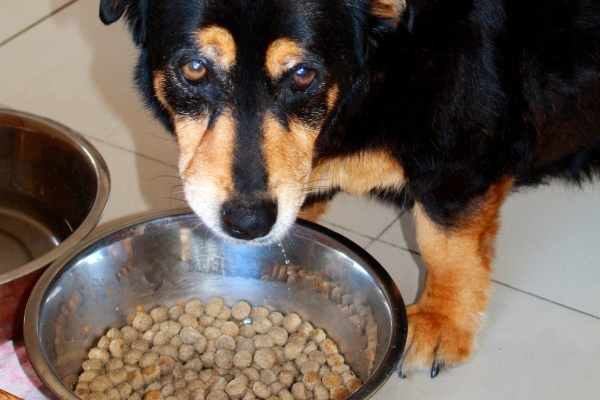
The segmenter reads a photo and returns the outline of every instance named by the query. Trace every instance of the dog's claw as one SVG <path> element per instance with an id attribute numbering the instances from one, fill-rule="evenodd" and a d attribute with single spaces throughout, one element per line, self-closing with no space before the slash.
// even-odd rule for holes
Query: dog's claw
<path id="1" fill-rule="evenodd" d="M 434 362 L 431 369 L 431 377 L 432 379 L 437 377 L 441 369 L 442 365 L 438 361 L 434 361 Z"/>
<path id="2" fill-rule="evenodd" d="M 404 369 L 404 366 L 402 360 L 401 362 L 398 371 L 398 376 L 402 379 L 406 379 L 407 377 L 407 375 Z"/>

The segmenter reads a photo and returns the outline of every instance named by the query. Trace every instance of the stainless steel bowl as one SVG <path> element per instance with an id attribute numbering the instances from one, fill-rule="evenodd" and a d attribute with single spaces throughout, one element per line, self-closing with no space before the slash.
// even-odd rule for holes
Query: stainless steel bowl
<path id="1" fill-rule="evenodd" d="M 27 305 L 25 320 L 25 344 L 30 361 L 44 384 L 60 399 L 78 399 L 70 389 L 90 348 L 107 329 L 127 324 L 140 306 L 147 310 L 159 305 L 169 306 L 191 298 L 209 299 L 219 295 L 229 304 L 243 300 L 287 313 L 296 312 L 303 318 L 324 329 L 338 344 L 340 351 L 365 384 L 349 398 L 367 399 L 395 372 L 405 344 L 407 323 L 403 300 L 391 278 L 379 264 L 361 248 L 337 234 L 317 225 L 301 221 L 297 222 L 281 244 L 268 246 L 245 246 L 226 243 L 209 235 L 194 214 L 186 213 L 174 215 L 155 215 L 111 227 L 70 251 L 51 265 L 37 283 Z M 348 303 L 368 307 L 377 326 L 374 358 L 368 358 L 369 336 L 364 327 L 350 321 L 341 308 Z"/>
<path id="2" fill-rule="evenodd" d="M 101 216 L 107 201 L 110 182 L 107 168 L 101 156 L 88 141 L 78 134 L 58 123 L 26 113 L 0 108 L 0 343 L 19 336 L 21 332 L 24 308 L 30 291 L 45 267 L 70 248 L 76 245 L 95 227 Z"/>

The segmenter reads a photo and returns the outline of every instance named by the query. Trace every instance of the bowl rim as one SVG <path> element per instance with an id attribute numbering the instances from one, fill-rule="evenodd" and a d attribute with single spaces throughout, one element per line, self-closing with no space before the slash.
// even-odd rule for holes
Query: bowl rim
<path id="1" fill-rule="evenodd" d="M 78 254 L 83 253 L 103 239 L 120 231 L 147 222 L 172 217 L 182 217 L 188 215 L 195 215 L 190 208 L 181 208 L 176 210 L 169 210 L 146 212 L 124 220 L 118 220 L 104 225 L 82 241 L 77 247 L 71 248 L 53 262 L 44 272 L 36 284 L 26 305 L 23 330 L 25 347 L 33 369 L 48 389 L 59 398 L 65 400 L 76 400 L 80 399 L 63 382 L 50 367 L 42 351 L 39 339 L 39 315 L 41 303 L 48 290 L 49 285 L 61 275 L 65 266 Z M 404 301 L 396 284 L 384 268 L 371 254 L 348 238 L 319 224 L 297 218 L 294 224 L 327 237 L 360 256 L 373 272 L 373 278 L 390 299 L 391 324 L 397 328 L 392 331 L 389 348 L 378 366 L 374 368 L 369 378 L 347 399 L 360 400 L 371 398 L 398 369 L 407 339 L 408 321 Z"/>
<path id="2" fill-rule="evenodd" d="M 4 107 L 0 107 L 0 115 L 8 115 L 19 118 L 23 128 L 38 128 L 42 126 L 49 129 L 52 135 L 69 144 L 85 155 L 95 172 L 98 185 L 94 201 L 88 214 L 79 226 L 64 240 L 56 247 L 37 258 L 16 268 L 0 274 L 0 286 L 20 278 L 49 265 L 61 255 L 74 247 L 92 232 L 102 217 L 108 201 L 111 181 L 107 164 L 98 150 L 92 145 L 90 141 L 74 130 L 54 120 L 33 114 Z"/>

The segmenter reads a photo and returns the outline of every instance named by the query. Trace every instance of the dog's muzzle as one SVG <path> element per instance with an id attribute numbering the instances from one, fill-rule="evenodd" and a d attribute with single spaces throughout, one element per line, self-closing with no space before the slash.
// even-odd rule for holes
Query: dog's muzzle
<path id="1" fill-rule="evenodd" d="M 221 212 L 221 224 L 223 231 L 232 237 L 237 239 L 250 240 L 262 237 L 267 235 L 275 223 L 277 218 L 277 202 L 271 199 L 259 198 L 252 196 L 240 196 L 235 198 L 228 200 L 222 205 Z"/>

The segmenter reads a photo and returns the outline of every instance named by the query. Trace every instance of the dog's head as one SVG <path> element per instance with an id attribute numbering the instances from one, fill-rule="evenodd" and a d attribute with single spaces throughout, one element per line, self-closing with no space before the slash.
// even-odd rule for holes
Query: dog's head
<path id="1" fill-rule="evenodd" d="M 208 227 L 223 237 L 260 242 L 271 242 L 281 237 L 293 222 L 307 194 L 320 184 L 311 180 L 317 139 L 335 124 L 347 102 L 356 100 L 357 88 L 368 73 L 369 56 L 376 37 L 397 24 L 405 5 L 404 0 L 136 0 L 101 0 L 100 15 L 105 24 L 112 23 L 124 15 L 141 53 L 137 68 L 137 82 L 148 103 L 162 121 L 176 136 L 180 152 L 179 168 L 188 202 Z"/>

